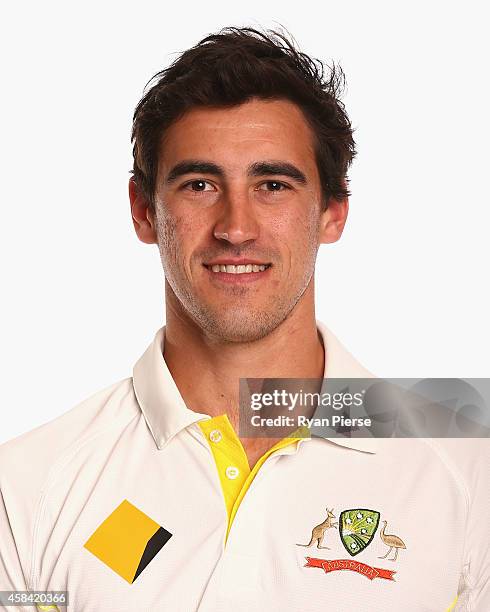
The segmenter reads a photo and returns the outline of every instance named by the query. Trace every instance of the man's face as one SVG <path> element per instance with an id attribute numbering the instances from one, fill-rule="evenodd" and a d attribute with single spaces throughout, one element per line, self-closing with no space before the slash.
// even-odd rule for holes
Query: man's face
<path id="1" fill-rule="evenodd" d="M 168 284 L 166 299 L 180 316 L 189 317 L 205 332 L 220 341 L 249 343 L 267 335 L 286 319 L 304 295 L 312 279 L 317 251 L 321 241 L 322 223 L 327 213 L 323 212 L 321 186 L 315 159 L 312 133 L 300 109 L 289 101 L 253 100 L 232 108 L 200 108 L 191 110 L 169 128 L 161 145 L 155 196 L 155 227 L 163 267 Z M 310 299 L 314 299 L 311 282 Z"/>

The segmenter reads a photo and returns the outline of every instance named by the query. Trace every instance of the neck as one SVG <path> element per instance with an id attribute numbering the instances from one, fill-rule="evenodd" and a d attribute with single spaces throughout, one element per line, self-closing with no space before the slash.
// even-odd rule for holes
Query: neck
<path id="1" fill-rule="evenodd" d="M 256 341 L 243 343 L 229 343 L 211 338 L 177 307 L 173 298 L 166 290 L 166 319 L 164 349 L 164 358 L 171 374 L 188 408 L 195 411 L 208 414 L 213 417 L 226 413 L 236 430 L 238 425 L 239 378 L 323 378 L 324 366 L 324 349 L 316 327 L 312 282 L 288 317 L 268 335 Z"/>

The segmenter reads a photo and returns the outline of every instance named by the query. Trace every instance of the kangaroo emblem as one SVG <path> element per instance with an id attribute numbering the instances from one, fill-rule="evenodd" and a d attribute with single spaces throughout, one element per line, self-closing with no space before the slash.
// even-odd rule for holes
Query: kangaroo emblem
<path id="1" fill-rule="evenodd" d="M 330 548 L 326 546 L 321 545 L 325 535 L 325 532 L 330 528 L 335 528 L 338 526 L 338 522 L 334 523 L 332 520 L 336 518 L 333 512 L 333 508 L 331 509 L 326 508 L 327 514 L 327 518 L 321 523 L 317 525 L 312 529 L 310 542 L 307 544 L 295 544 L 299 546 L 310 547 L 316 540 L 318 549 L 326 549 L 330 550 Z"/>

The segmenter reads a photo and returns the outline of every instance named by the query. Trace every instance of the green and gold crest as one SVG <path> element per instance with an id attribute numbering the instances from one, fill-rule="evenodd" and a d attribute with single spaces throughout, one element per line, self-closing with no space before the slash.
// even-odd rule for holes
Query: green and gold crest
<path id="1" fill-rule="evenodd" d="M 365 549 L 371 542 L 377 529 L 379 523 L 380 513 L 376 511 L 367 509 L 351 509 L 342 511 L 339 518 L 339 534 L 344 547 L 351 556 L 355 556 Z"/>

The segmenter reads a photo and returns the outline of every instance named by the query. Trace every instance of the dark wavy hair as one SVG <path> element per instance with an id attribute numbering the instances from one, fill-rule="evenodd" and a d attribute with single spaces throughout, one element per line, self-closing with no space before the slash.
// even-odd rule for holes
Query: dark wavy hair
<path id="1" fill-rule="evenodd" d="M 169 66 L 152 77 L 145 87 L 156 81 L 137 104 L 133 117 L 131 140 L 133 144 L 133 162 L 132 177 L 153 209 L 160 144 L 166 129 L 187 111 L 195 107 L 229 107 L 241 104 L 253 98 L 266 99 L 287 99 L 300 107 L 314 135 L 316 159 L 326 207 L 330 198 L 341 200 L 350 195 L 347 185 L 347 171 L 356 153 L 352 126 L 340 99 L 345 85 L 345 77 L 342 69 L 334 64 L 327 69 L 322 61 L 310 57 L 298 49 L 296 43 L 281 32 L 270 30 L 262 32 L 250 27 L 228 27 L 215 34 L 207 36 L 193 47 L 185 51 Z"/>

